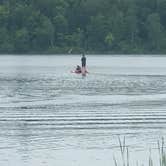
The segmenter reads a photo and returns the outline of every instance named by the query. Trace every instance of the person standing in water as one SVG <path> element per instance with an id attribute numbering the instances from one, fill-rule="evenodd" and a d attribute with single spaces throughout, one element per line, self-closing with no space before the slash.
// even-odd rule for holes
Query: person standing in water
<path id="1" fill-rule="evenodd" d="M 81 69 L 82 73 L 82 76 L 86 76 L 87 71 L 86 68 L 86 58 L 84 53 L 83 52 L 81 60 L 82 66 L 82 71 Z"/>
<path id="2" fill-rule="evenodd" d="M 83 52 L 81 60 L 82 64 L 82 67 L 86 68 L 86 58 L 84 53 Z"/>

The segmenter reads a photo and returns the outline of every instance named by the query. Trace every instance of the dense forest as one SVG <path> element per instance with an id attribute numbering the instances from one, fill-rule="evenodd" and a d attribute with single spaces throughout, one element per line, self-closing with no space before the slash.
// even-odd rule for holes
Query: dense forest
<path id="1" fill-rule="evenodd" d="M 57 53 L 79 53 L 83 51 L 90 53 L 106 53 L 129 54 L 166 54 L 166 0 L 0 0 L 0 53 L 20 53 L 18 54 L 27 53 L 48 53 L 52 54 Z"/>

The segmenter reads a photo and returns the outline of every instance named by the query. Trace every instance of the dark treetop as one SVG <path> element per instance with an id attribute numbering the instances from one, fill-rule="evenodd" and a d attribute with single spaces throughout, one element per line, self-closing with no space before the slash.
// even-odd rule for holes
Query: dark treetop
<path id="1" fill-rule="evenodd" d="M 55 53 L 79 53 L 83 51 L 90 53 L 110 53 L 125 54 L 132 53 L 136 54 L 147 53 L 151 53 L 166 54 L 166 0 L 0 0 L 0 53 Z"/>

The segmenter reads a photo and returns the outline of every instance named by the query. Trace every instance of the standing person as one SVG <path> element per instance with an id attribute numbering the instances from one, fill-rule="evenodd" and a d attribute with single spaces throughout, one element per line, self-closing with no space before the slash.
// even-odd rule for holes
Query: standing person
<path id="1" fill-rule="evenodd" d="M 86 70 L 86 58 L 84 53 L 83 52 L 81 60 L 82 64 L 82 76 L 86 76 L 87 71 Z"/>
<path id="2" fill-rule="evenodd" d="M 83 52 L 81 60 L 82 64 L 82 67 L 86 68 L 86 58 L 84 53 Z"/>

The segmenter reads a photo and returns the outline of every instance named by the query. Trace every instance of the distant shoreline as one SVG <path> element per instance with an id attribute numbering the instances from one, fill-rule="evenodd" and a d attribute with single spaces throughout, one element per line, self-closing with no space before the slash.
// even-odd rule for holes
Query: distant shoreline
<path id="1" fill-rule="evenodd" d="M 98 53 L 94 54 L 90 53 L 88 53 L 85 55 L 92 56 L 105 56 L 120 57 L 126 57 L 124 56 L 129 57 L 135 57 L 133 56 L 140 57 L 138 56 L 142 57 L 146 57 L 144 56 L 149 57 L 166 57 L 166 54 L 107 54 L 103 53 L 103 54 Z M 40 53 L 30 54 L 18 54 L 14 53 L 16 54 L 0 54 L 0 56 L 78 56 L 76 55 L 81 56 L 81 52 L 79 55 L 79 53 L 67 54 L 68 53 L 60 54 L 61 53 L 57 54 L 59 53 L 53 54 Z"/>

